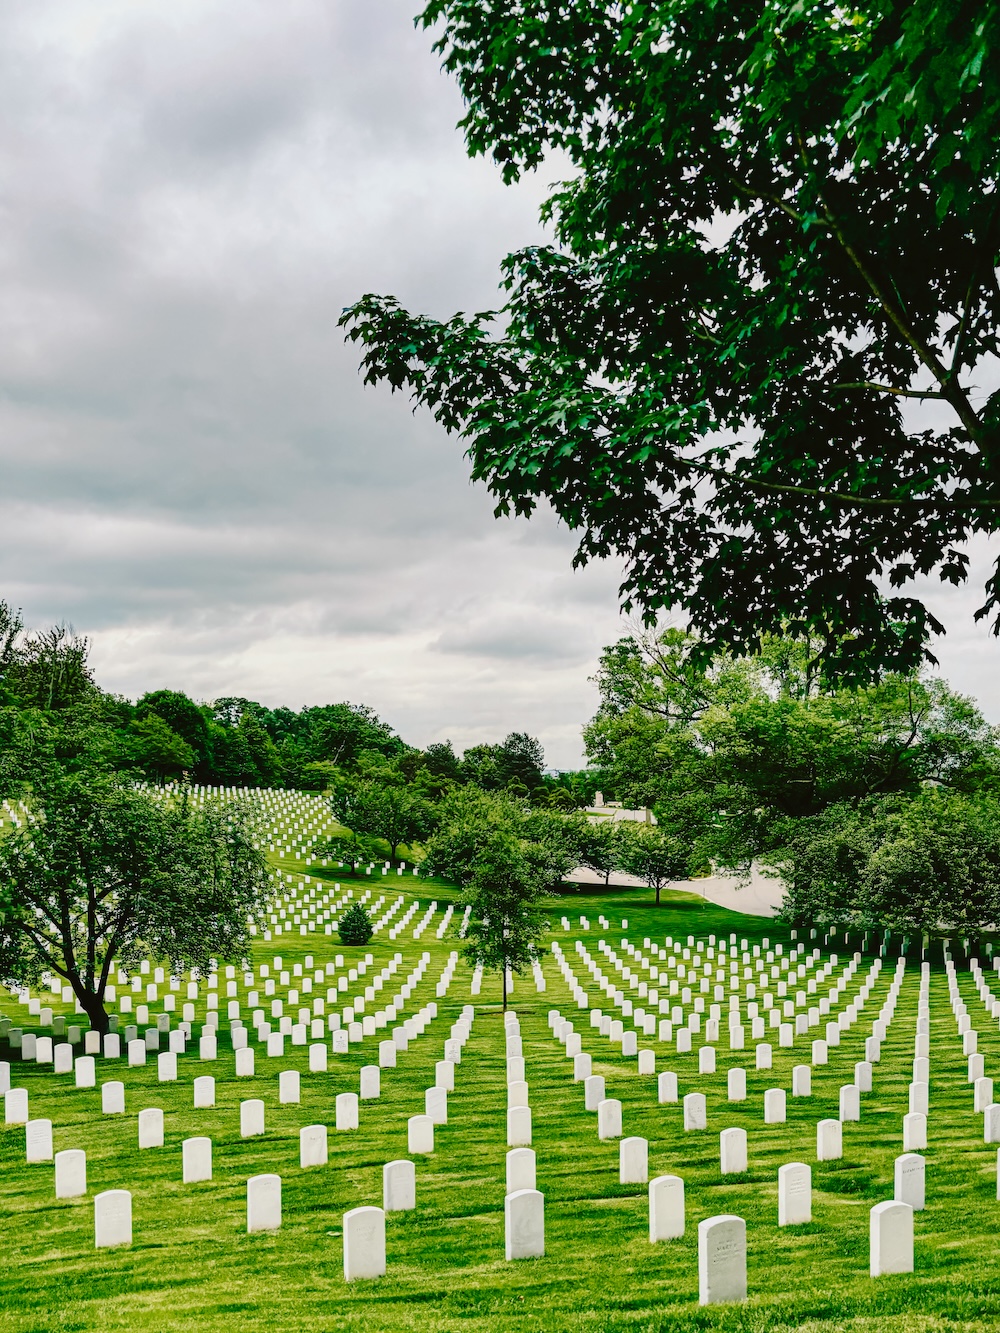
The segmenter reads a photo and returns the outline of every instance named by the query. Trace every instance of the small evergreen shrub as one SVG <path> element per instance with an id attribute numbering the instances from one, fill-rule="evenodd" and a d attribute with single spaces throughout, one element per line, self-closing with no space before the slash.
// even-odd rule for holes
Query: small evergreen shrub
<path id="1" fill-rule="evenodd" d="M 339 936 L 342 943 L 348 946 L 362 946 L 367 944 L 372 937 L 373 931 L 371 921 L 365 908 L 360 904 L 354 904 L 344 913 L 339 925 Z"/>

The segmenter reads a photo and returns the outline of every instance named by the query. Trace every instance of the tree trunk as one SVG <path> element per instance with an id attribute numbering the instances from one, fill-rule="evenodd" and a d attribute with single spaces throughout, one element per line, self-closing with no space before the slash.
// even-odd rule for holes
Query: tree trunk
<path id="1" fill-rule="evenodd" d="M 658 883 L 655 889 L 655 902 L 658 907 L 660 903 L 661 885 Z"/>
<path id="2" fill-rule="evenodd" d="M 505 962 L 502 968 L 502 981 L 503 1003 L 503 1011 L 505 1014 L 507 1007 L 507 968 Z"/>
<path id="3" fill-rule="evenodd" d="M 103 1037 L 110 1029 L 109 1017 L 105 1009 L 102 998 L 80 986 L 74 985 L 74 989 L 80 1004 L 90 1021 L 91 1028 L 96 1031 Z"/>

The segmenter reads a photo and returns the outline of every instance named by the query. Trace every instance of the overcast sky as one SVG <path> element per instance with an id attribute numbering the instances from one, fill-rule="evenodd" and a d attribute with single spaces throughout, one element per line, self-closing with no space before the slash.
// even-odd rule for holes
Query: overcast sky
<path id="1" fill-rule="evenodd" d="M 522 729 L 540 736 L 555 767 L 581 762 L 580 727 L 595 710 L 592 676 L 600 647 L 621 635 L 615 567 L 570 570 L 574 539 L 544 514 L 529 522 L 495 522 L 486 490 L 471 486 L 461 446 L 389 393 L 364 387 L 335 323 L 342 308 L 367 290 L 397 295 L 409 307 L 437 315 L 493 305 L 502 255 L 541 236 L 536 213 L 549 176 L 506 189 L 490 164 L 467 159 L 455 123 L 463 112 L 456 88 L 438 71 L 429 36 L 412 28 L 415 0 L 33 0 L 0 10 L 0 595 L 23 607 L 29 624 L 67 620 L 92 637 L 99 683 L 132 697 L 159 686 L 183 689 L 203 700 L 236 693 L 291 707 L 346 699 L 370 704 L 415 745 L 451 737 L 459 747 Z M 979 592 L 934 589 L 930 601 L 952 630 L 940 653 L 945 673 L 1000 721 L 998 647 L 970 622 Z"/>

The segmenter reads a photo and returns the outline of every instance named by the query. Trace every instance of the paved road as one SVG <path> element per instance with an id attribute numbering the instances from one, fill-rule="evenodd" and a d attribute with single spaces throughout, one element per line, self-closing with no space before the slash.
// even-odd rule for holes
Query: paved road
<path id="1" fill-rule="evenodd" d="M 668 886 L 672 889 L 695 894 L 717 905 L 742 913 L 764 917 L 773 917 L 777 911 L 784 893 L 783 885 L 779 879 L 765 876 L 754 870 L 748 883 L 730 876 L 714 876 L 695 880 L 675 881 Z M 579 868 L 566 878 L 574 883 L 604 884 L 603 877 L 583 868 Z M 621 886 L 641 886 L 643 882 L 636 877 L 615 873 L 610 876 L 610 884 Z"/>

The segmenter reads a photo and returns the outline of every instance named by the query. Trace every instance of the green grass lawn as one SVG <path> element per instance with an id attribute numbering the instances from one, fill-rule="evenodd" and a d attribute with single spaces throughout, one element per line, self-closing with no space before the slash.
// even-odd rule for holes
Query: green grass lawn
<path id="1" fill-rule="evenodd" d="M 258 1046 L 255 1078 L 237 1080 L 227 1040 L 214 1066 L 184 1055 L 176 1084 L 158 1084 L 155 1058 L 142 1070 L 98 1060 L 98 1080 L 125 1078 L 126 1116 L 102 1117 L 99 1089 L 75 1090 L 72 1079 L 12 1060 L 12 1084 L 29 1088 L 32 1116 L 52 1118 L 56 1149 L 83 1147 L 88 1158 L 88 1197 L 56 1202 L 51 1164 L 26 1166 L 23 1127 L 0 1127 L 0 1330 L 21 1333 L 78 1330 L 442 1330 L 618 1329 L 835 1330 L 978 1329 L 1000 1327 L 1000 1205 L 996 1200 L 996 1149 L 984 1144 L 941 970 L 931 978 L 931 1109 L 927 1155 L 927 1210 L 916 1216 L 916 1270 L 911 1276 L 868 1278 L 868 1213 L 874 1203 L 890 1198 L 911 1069 L 919 968 L 911 963 L 871 1092 L 862 1096 L 862 1122 L 845 1125 L 843 1161 L 815 1163 L 815 1122 L 838 1114 L 838 1091 L 852 1076 L 892 975 L 890 958 L 861 1017 L 814 1075 L 811 1099 L 791 1099 L 791 1065 L 808 1062 L 812 1032 L 791 1050 L 774 1049 L 774 1069 L 754 1070 L 754 1043 L 731 1055 L 723 1036 L 716 1075 L 698 1076 L 696 1054 L 679 1056 L 653 1038 L 658 1070 L 676 1069 L 681 1090 L 707 1092 L 708 1132 L 683 1133 L 681 1104 L 657 1105 L 656 1077 L 643 1077 L 577 1013 L 553 958 L 543 962 L 548 992 L 538 995 L 530 976 L 517 979 L 511 1003 L 520 1017 L 540 1188 L 546 1199 L 546 1256 L 506 1264 L 503 1231 L 506 1077 L 498 982 L 487 978 L 433 1157 L 417 1160 L 417 1209 L 387 1218 L 388 1276 L 348 1286 L 343 1280 L 341 1218 L 349 1207 L 382 1203 L 382 1164 L 407 1154 L 406 1117 L 420 1112 L 451 1024 L 470 997 L 470 971 L 463 962 L 428 1031 L 383 1075 L 381 1100 L 362 1104 L 359 1132 L 334 1131 L 334 1095 L 357 1090 L 359 1067 L 377 1060 L 376 1037 L 331 1060 L 329 1074 L 309 1074 L 306 1047 L 269 1061 Z M 583 981 L 572 945 L 580 937 L 597 958 L 597 941 L 727 933 L 788 942 L 786 929 L 675 893 L 656 911 L 645 895 L 631 889 L 567 894 L 555 907 L 555 936 Z M 584 1110 L 583 1089 L 546 1022 L 550 1007 L 572 1016 L 610 1096 L 622 1100 L 624 1133 L 648 1137 L 650 1174 L 677 1173 L 686 1183 L 687 1229 L 683 1239 L 650 1246 L 646 1188 L 618 1184 L 618 1143 L 597 1140 L 597 1116 Z M 697 1222 L 726 1211 L 747 1219 L 749 1300 L 741 1306 L 698 1307 Z M 434 998 L 434 983 L 455 940 L 458 913 L 446 939 L 433 937 L 440 914 L 420 940 L 376 938 L 369 947 L 379 965 L 398 949 L 407 972 L 425 948 L 433 959 L 407 1013 Z M 97 1252 L 93 1245 L 93 1194 L 113 1186 L 133 1191 L 133 1246 Z M 795 1159 L 813 1165 L 813 1223 L 802 1228 L 777 1227 L 777 1170 Z M 284 1223 L 279 1233 L 246 1235 L 246 1179 L 265 1170 L 282 1175 Z M 325 961 L 344 947 L 321 933 L 256 943 L 255 960 Z M 964 970 L 959 978 L 990 1074 L 1000 1075 L 1000 1039 Z M 181 1140 L 202 1133 L 214 1141 L 214 1181 L 181 1184 Z M 747 1128 L 750 1168 L 744 1177 L 719 1176 L 719 1132 L 732 1124 Z M 330 1164 L 302 1171 L 298 1164 L 298 1130 L 317 1121 L 330 1126 Z M 135 1116 L 146 1105 L 165 1109 L 164 1148 L 138 1152 Z M 409 893 L 444 905 L 456 895 L 441 884 L 358 876 L 366 885 Z M 249 1096 L 266 1102 L 267 1134 L 240 1140 L 238 1104 Z M 763 1091 L 770 1086 L 789 1090 L 787 1124 L 763 1125 Z M 217 1107 L 193 1110 L 192 1079 L 207 1071 L 217 1078 Z M 278 1071 L 302 1071 L 302 1104 L 278 1106 Z M 746 1103 L 726 1102 L 726 1070 L 737 1062 L 748 1069 Z M 593 988 L 590 1003 L 610 1012 L 610 1003 Z M 563 910 L 575 925 L 567 934 L 557 924 Z M 602 909 L 613 927 L 597 928 Z M 24 1013 L 7 999 L 4 1013 Z"/>

